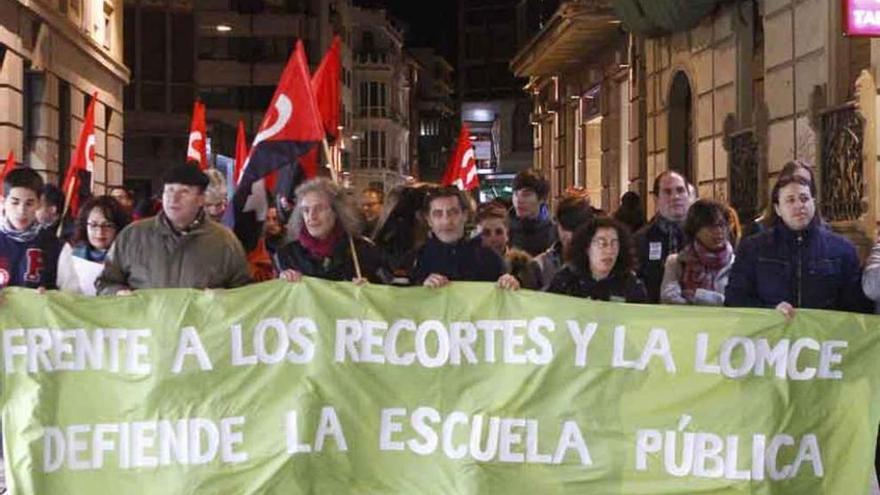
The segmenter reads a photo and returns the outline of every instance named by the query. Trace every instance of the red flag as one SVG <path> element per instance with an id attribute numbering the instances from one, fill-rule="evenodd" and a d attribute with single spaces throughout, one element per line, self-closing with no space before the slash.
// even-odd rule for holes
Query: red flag
<path id="1" fill-rule="evenodd" d="M 442 181 L 442 185 L 454 185 L 463 190 L 471 190 L 479 186 L 474 150 L 470 140 L 470 134 L 468 126 L 464 124 L 461 129 L 456 148 L 454 152 L 450 157 Z"/>
<path id="2" fill-rule="evenodd" d="M 246 159 L 248 153 L 243 120 L 239 120 L 238 125 L 235 153 L 234 172 L 233 177 L 235 185 L 239 183 Z"/>
<path id="3" fill-rule="evenodd" d="M 87 197 L 91 188 L 91 184 L 86 185 L 84 179 L 88 176 L 87 172 L 93 174 L 96 142 L 95 132 L 94 111 L 98 93 L 94 93 L 87 109 L 77 145 L 68 167 L 62 189 L 69 206 L 68 210 L 74 218 L 78 213 L 81 197 Z"/>
<path id="4" fill-rule="evenodd" d="M 296 47 L 281 76 L 269 108 L 265 114 L 246 161 L 233 200 L 233 210 L 235 217 L 235 232 L 247 251 L 254 249 L 262 232 L 261 224 L 268 208 L 265 186 L 260 180 L 273 171 L 296 163 L 300 157 L 321 142 L 324 137 L 324 132 L 311 86 L 305 52 L 301 41 L 297 41 Z"/>
<path id="5" fill-rule="evenodd" d="M 14 157 L 14 151 L 10 150 L 7 157 L 5 164 L 3 168 L 2 173 L 0 173 L 0 183 L 4 179 L 7 174 L 14 169 L 16 164 Z"/>
<path id="6" fill-rule="evenodd" d="M 341 67 L 340 52 L 341 39 L 335 35 L 331 45 L 311 79 L 311 86 L 316 98 L 318 108 L 325 133 L 331 135 L 334 139 L 338 138 L 339 130 L 340 86 L 340 71 Z"/>
<path id="7" fill-rule="evenodd" d="M 199 168 L 205 171 L 208 167 L 208 163 L 206 149 L 206 106 L 197 100 L 194 104 L 192 117 L 188 141 L 187 156 L 187 161 L 191 160 L 199 162 Z"/>

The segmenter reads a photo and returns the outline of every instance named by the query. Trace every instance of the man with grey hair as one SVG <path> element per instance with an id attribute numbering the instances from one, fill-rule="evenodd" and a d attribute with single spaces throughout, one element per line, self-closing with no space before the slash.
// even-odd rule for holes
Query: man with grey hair
<path id="1" fill-rule="evenodd" d="M 372 242 L 360 235 L 362 228 L 354 198 L 339 185 L 326 178 L 316 178 L 299 186 L 295 193 L 297 201 L 288 225 L 288 234 L 292 241 L 278 250 L 275 256 L 279 277 L 290 282 L 297 282 L 305 275 L 327 280 L 384 283 L 390 280 L 390 273 L 383 262 L 380 254 Z"/>

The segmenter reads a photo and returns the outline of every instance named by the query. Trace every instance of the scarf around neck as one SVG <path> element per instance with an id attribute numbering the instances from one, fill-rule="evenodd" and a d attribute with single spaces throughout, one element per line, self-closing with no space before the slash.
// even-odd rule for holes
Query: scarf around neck
<path id="1" fill-rule="evenodd" d="M 15 241 L 21 243 L 25 243 L 33 241 L 41 231 L 41 225 L 35 221 L 26 230 L 19 230 L 15 229 L 7 218 L 3 218 L 3 222 L 0 222 L 0 232 Z"/>
<path id="2" fill-rule="evenodd" d="M 304 224 L 298 238 L 299 243 L 315 258 L 327 258 L 332 256 L 337 243 L 344 236 L 344 231 L 338 221 L 337 224 L 328 236 L 323 239 L 317 239 L 311 235 Z"/>
<path id="3" fill-rule="evenodd" d="M 684 268 L 680 282 L 682 290 L 682 296 L 689 301 L 693 300 L 695 292 L 699 288 L 715 291 L 714 282 L 719 272 L 729 264 L 733 253 L 732 245 L 728 241 L 724 248 L 718 251 L 709 251 L 697 241 L 693 241 L 685 247 L 680 256 L 683 256 Z"/>

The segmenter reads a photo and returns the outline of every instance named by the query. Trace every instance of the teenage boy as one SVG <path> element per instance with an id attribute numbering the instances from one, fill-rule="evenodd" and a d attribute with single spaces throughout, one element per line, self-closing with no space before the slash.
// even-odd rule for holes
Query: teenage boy
<path id="1" fill-rule="evenodd" d="M 37 220 L 37 212 L 41 204 L 41 193 L 44 183 L 39 174 L 28 168 L 20 168 L 9 172 L 3 180 L 2 201 L 4 215 L 0 223 L 0 288 L 11 286 L 52 289 L 56 288 L 57 261 L 62 245 L 51 230 L 43 228 Z"/>

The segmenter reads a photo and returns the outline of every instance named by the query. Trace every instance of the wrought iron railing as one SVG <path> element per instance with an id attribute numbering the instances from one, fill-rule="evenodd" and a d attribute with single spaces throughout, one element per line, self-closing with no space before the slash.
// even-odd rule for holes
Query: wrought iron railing
<path id="1" fill-rule="evenodd" d="M 863 213 L 863 199 L 867 185 L 863 164 L 863 140 L 865 124 L 854 104 L 849 104 L 820 113 L 821 128 L 821 154 L 819 164 L 821 187 L 821 209 L 824 219 L 829 222 L 858 220 Z"/>
<path id="2" fill-rule="evenodd" d="M 730 140 L 730 168 L 729 172 L 730 192 L 729 202 L 737 212 L 741 222 L 749 222 L 758 216 L 760 206 L 759 201 L 760 195 L 758 177 L 759 173 L 758 150 L 758 143 L 753 129 L 747 129 L 731 135 Z"/>

